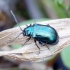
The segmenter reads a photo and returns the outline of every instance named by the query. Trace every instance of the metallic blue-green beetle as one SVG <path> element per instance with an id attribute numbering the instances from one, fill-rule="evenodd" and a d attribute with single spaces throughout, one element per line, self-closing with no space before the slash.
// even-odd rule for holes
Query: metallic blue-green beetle
<path id="1" fill-rule="evenodd" d="M 29 38 L 33 38 L 35 42 L 35 44 L 37 40 L 39 42 L 39 44 L 44 45 L 49 44 L 50 45 L 57 44 L 58 43 L 58 39 L 59 39 L 58 35 L 55 29 L 49 25 L 44 25 L 38 24 L 34 24 L 32 25 L 31 25 L 27 27 L 23 30 L 23 34 L 24 36 L 28 36 L 29 37 L 28 41 L 29 40 L 31 39 Z M 36 45 L 37 45 L 38 44 L 36 44 Z M 38 48 L 39 48 L 39 47 L 38 46 Z"/>
<path id="2" fill-rule="evenodd" d="M 25 36 L 29 37 L 23 45 L 28 42 L 31 38 L 33 38 L 36 45 L 39 49 L 40 49 L 37 44 L 36 41 L 40 42 L 38 43 L 42 45 L 48 45 L 46 44 L 53 45 L 54 45 L 58 43 L 59 38 L 57 32 L 54 28 L 49 25 L 44 25 L 38 24 L 35 24 L 27 26 L 23 31 L 22 28 L 19 26 L 22 31 L 23 32 L 19 34 L 13 41 L 20 35 L 23 34 Z M 11 10 L 11 13 L 13 16 L 17 24 L 19 25 L 17 21 L 15 16 Z"/>

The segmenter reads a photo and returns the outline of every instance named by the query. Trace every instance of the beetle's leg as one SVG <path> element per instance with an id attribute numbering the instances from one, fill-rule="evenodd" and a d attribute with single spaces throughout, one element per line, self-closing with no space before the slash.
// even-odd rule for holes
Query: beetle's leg
<path id="1" fill-rule="evenodd" d="M 11 42 L 15 41 L 15 39 L 16 39 L 22 34 L 24 33 L 22 31 L 19 35 L 12 40 L 6 43 L 8 44 L 9 43 L 13 43 Z"/>
<path id="2" fill-rule="evenodd" d="M 34 40 L 35 44 L 39 50 L 39 54 L 40 53 L 40 49 L 36 42 L 36 40 Z"/>
<path id="3" fill-rule="evenodd" d="M 50 49 L 47 44 L 45 45 L 48 49 L 49 51 Z"/>
<path id="4" fill-rule="evenodd" d="M 45 46 L 45 43 L 44 43 L 40 41 L 39 40 L 39 44 L 42 46 Z"/>
<path id="5" fill-rule="evenodd" d="M 31 24 L 30 25 L 31 27 Z"/>
<path id="6" fill-rule="evenodd" d="M 47 50 L 50 50 L 47 44 L 45 43 L 39 42 L 40 45 L 45 46 L 49 49 Z"/>
<path id="7" fill-rule="evenodd" d="M 21 45 L 23 46 L 32 38 L 30 37 L 25 41 L 25 43 Z"/>

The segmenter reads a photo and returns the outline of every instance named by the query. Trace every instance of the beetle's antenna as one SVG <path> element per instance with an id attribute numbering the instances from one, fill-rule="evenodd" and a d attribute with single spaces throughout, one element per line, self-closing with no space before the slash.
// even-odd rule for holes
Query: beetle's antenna
<path id="1" fill-rule="evenodd" d="M 18 22 L 15 15 L 14 14 L 12 10 L 10 11 L 15 20 L 15 21 L 19 27 L 21 31 L 23 31 L 19 24 L 18 23 Z"/>

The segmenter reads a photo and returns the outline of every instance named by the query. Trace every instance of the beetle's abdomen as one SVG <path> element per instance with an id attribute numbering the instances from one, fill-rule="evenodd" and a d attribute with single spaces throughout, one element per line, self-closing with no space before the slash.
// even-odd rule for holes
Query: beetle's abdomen
<path id="1" fill-rule="evenodd" d="M 33 38 L 37 40 L 38 41 L 49 44 L 56 44 L 58 41 L 58 37 L 57 33 L 55 29 L 49 26 L 40 26 L 33 28 L 35 29 L 33 33 Z"/>

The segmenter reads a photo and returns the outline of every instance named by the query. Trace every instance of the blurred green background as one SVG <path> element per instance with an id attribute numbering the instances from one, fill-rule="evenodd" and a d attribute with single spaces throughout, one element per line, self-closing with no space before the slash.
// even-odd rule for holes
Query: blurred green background
<path id="1" fill-rule="evenodd" d="M 4 31 L 3 30 L 11 28 L 16 26 L 16 24 L 10 12 L 10 10 L 13 10 L 14 14 L 15 12 L 16 17 L 19 22 L 20 25 L 28 24 L 33 23 L 36 19 L 36 23 L 38 21 L 45 21 L 53 19 L 64 18 L 70 18 L 70 0 L 12 0 L 14 1 L 10 0 L 0 0 L 0 31 Z M 46 70 L 45 68 L 49 68 L 47 70 L 61 70 L 59 69 L 64 70 L 70 70 L 70 46 L 68 46 L 68 47 L 64 49 L 61 53 L 57 54 L 54 58 L 48 61 L 44 61 L 37 64 L 31 63 L 30 61 L 26 62 L 25 61 L 21 62 L 13 59 L 14 60 L 4 57 L 0 57 L 0 70 L 13 70 L 11 69 L 16 70 Z M 8 50 L 20 48 L 20 45 L 13 45 L 9 47 L 5 47 L 0 49 L 1 51 L 4 50 Z M 33 64 L 35 67 L 35 68 L 32 66 Z M 42 69 L 43 68 L 45 69 Z"/>

